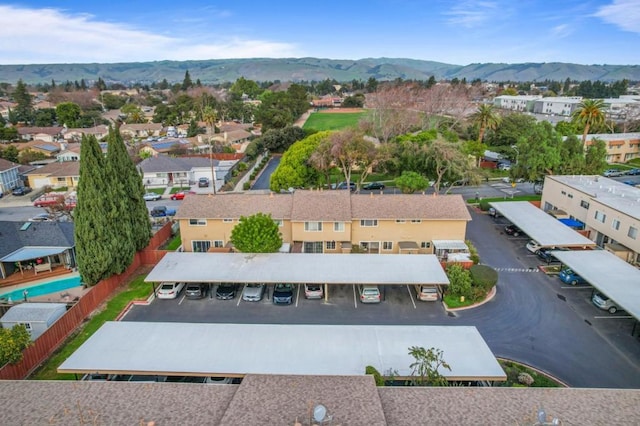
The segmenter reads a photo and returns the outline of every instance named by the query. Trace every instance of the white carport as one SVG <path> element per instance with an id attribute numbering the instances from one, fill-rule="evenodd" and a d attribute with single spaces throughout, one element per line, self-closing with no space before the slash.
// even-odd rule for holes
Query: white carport
<path id="1" fill-rule="evenodd" d="M 372 365 L 380 372 L 397 371 L 399 377 L 411 376 L 410 364 L 415 361 L 407 352 L 410 346 L 434 347 L 442 350 L 444 359 L 451 367 L 451 371 L 439 371 L 450 380 L 469 380 L 504 381 L 507 377 L 476 327 L 470 326 L 392 326 L 338 325 L 247 324 L 159 323 L 158 322 L 107 322 L 58 368 L 59 373 L 132 374 L 174 376 L 208 376 L 241 377 L 247 374 L 299 375 L 365 375 L 365 366 Z"/>
<path id="2" fill-rule="evenodd" d="M 325 298 L 328 297 L 328 285 L 345 284 L 406 285 L 420 284 L 441 286 L 450 284 L 446 274 L 435 255 L 396 254 L 384 255 L 342 254 L 274 253 L 263 254 L 171 252 L 166 254 L 146 277 L 145 282 L 157 282 L 168 281 L 172 282 L 239 283 L 288 283 L 295 284 L 306 283 L 323 284 L 325 288 Z"/>
<path id="3" fill-rule="evenodd" d="M 586 250 L 582 251 L 552 251 L 553 255 L 563 263 L 569 267 L 593 286 L 613 300 L 623 309 L 635 318 L 637 323 L 640 319 L 640 270 L 629 264 L 606 250 Z M 635 333 L 635 324 L 632 332 Z"/>
<path id="4" fill-rule="evenodd" d="M 571 228 L 532 204 L 525 201 L 516 201 L 512 202 L 494 202 L 488 203 L 510 221 L 517 226 L 525 233 L 534 240 L 542 247 L 556 247 L 579 248 L 595 247 L 596 243 L 580 234 Z"/>

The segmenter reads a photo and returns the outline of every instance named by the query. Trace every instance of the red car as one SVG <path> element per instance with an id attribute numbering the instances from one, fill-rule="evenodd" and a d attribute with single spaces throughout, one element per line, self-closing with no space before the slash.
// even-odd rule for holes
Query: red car
<path id="1" fill-rule="evenodd" d="M 34 201 L 33 205 L 36 207 L 44 207 L 54 205 L 59 203 L 64 202 L 64 196 L 60 194 L 51 195 L 45 194 Z"/>
<path id="2" fill-rule="evenodd" d="M 183 200 L 186 194 L 187 193 L 183 191 L 171 195 L 170 198 L 172 200 Z"/>

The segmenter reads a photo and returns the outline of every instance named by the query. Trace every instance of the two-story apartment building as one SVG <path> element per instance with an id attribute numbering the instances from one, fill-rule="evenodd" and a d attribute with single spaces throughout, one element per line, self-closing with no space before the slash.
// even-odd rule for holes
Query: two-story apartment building
<path id="1" fill-rule="evenodd" d="M 586 144 L 588 146 L 592 144 L 594 139 L 599 139 L 605 141 L 607 153 L 606 161 L 610 163 L 621 162 L 626 162 L 634 158 L 640 158 L 640 133 L 636 132 L 634 133 L 623 133 L 601 134 L 591 134 L 587 135 Z M 582 137 L 581 135 L 577 135 L 578 139 Z"/>
<path id="2" fill-rule="evenodd" d="M 348 191 L 299 191 L 289 194 L 275 194 L 233 193 L 210 196 L 187 196 L 175 217 L 180 223 L 180 230 L 184 251 L 206 251 L 212 248 L 230 247 L 231 231 L 242 216 L 248 216 L 258 213 L 270 214 L 280 227 L 283 242 L 291 244 L 293 251 L 308 253 L 343 253 L 360 252 L 385 254 L 400 253 L 434 253 L 433 242 L 439 240 L 464 241 L 467 223 L 471 218 L 461 195 L 451 195 L 438 197 L 408 194 L 352 194 Z"/>
<path id="3" fill-rule="evenodd" d="M 582 101 L 582 97 L 545 97 L 535 101 L 533 111 L 535 113 L 565 116 L 570 116 L 578 107 L 578 106 Z"/>
<path id="4" fill-rule="evenodd" d="M 494 106 L 497 108 L 515 111 L 520 111 L 533 112 L 534 105 L 535 101 L 543 97 L 540 95 L 501 95 L 495 97 L 493 101 Z"/>
<path id="5" fill-rule="evenodd" d="M 556 176 L 547 176 L 545 180 L 541 204 L 545 211 L 554 210 L 561 210 L 567 213 L 571 218 L 583 222 L 589 238 L 596 242 L 600 246 L 612 252 L 623 259 L 631 263 L 640 264 L 640 189 L 600 176 L 573 176 L 560 175 Z"/>

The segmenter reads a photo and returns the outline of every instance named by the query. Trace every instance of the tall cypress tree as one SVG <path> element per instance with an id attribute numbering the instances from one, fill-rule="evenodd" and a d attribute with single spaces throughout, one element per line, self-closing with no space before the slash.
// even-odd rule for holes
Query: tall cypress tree
<path id="1" fill-rule="evenodd" d="M 126 162 L 130 161 L 118 129 L 110 127 L 108 137 L 108 150 L 106 164 L 106 178 L 109 183 L 108 195 L 111 200 L 111 208 L 106 214 L 115 237 L 112 269 L 114 273 L 121 273 L 131 264 L 136 250 L 133 235 L 129 190 L 126 180 Z"/>
<path id="2" fill-rule="evenodd" d="M 78 192 L 78 200 L 74 212 L 74 234 L 79 271 L 84 282 L 89 285 L 93 285 L 113 274 L 112 267 L 114 249 L 113 245 L 114 241 L 111 225 L 106 213 L 111 212 L 111 205 L 108 195 L 109 180 L 107 178 L 104 157 L 95 136 L 91 135 L 82 137 L 81 146 L 82 155 L 80 161 Z"/>
<path id="3" fill-rule="evenodd" d="M 112 171 L 124 187 L 125 194 L 123 198 L 126 206 L 122 216 L 123 221 L 127 217 L 133 245 L 134 251 L 139 251 L 146 247 L 150 239 L 151 233 L 151 225 L 149 219 L 149 214 L 146 203 L 143 197 L 144 193 L 144 187 L 142 178 L 128 154 L 125 145 L 118 128 L 116 128 L 109 134 L 109 145 L 108 158 L 111 165 Z"/>

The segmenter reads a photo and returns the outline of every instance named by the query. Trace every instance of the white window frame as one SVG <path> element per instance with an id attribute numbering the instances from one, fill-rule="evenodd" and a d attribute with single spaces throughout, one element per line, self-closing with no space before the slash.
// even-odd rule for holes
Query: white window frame
<path id="1" fill-rule="evenodd" d="M 396 219 L 396 221 L 394 221 L 398 224 L 405 224 L 406 222 L 406 220 L 404 219 Z"/>
<path id="2" fill-rule="evenodd" d="M 207 224 L 207 220 L 205 219 L 190 218 L 189 221 L 189 226 L 206 226 Z"/>
<path id="3" fill-rule="evenodd" d="M 326 241 L 325 244 L 325 250 L 336 250 L 336 241 Z"/>
<path id="4" fill-rule="evenodd" d="M 422 223 L 422 220 L 420 219 L 412 219 L 411 222 L 413 224 L 418 224 Z"/>
<path id="5" fill-rule="evenodd" d="M 224 241 L 222 240 L 216 240 L 212 241 L 212 246 L 215 248 L 223 248 L 224 246 Z"/>
<path id="6" fill-rule="evenodd" d="M 597 210 L 596 211 L 594 215 L 594 219 L 599 222 L 604 223 L 605 223 L 606 219 L 606 214 Z"/>
<path id="7" fill-rule="evenodd" d="M 212 245 L 210 240 L 193 240 L 191 241 L 192 251 L 195 252 L 207 252 L 208 250 L 211 246 Z M 201 250 L 196 250 L 196 245 L 202 245 L 206 246 L 208 243 L 208 247 L 205 248 L 207 249 Z"/>
<path id="8" fill-rule="evenodd" d="M 590 203 L 584 200 L 581 200 L 580 205 L 582 208 L 589 209 L 590 204 L 588 204 Z"/>
<path id="9" fill-rule="evenodd" d="M 279 227 L 283 227 L 284 223 L 283 219 L 273 219 L 273 220 L 278 226 Z"/>
<path id="10" fill-rule="evenodd" d="M 343 222 L 334 222 L 334 232 L 345 232 L 345 223 Z"/>
<path id="11" fill-rule="evenodd" d="M 314 221 L 312 222 L 304 222 L 304 228 L 305 232 L 322 232 L 323 228 L 323 225 L 322 227 L 323 222 Z"/>
<path id="12" fill-rule="evenodd" d="M 431 242 L 429 241 L 422 241 L 420 244 L 420 248 L 423 249 L 430 249 L 431 247 Z"/>
<path id="13" fill-rule="evenodd" d="M 223 223 L 233 223 L 234 221 L 234 219 L 232 218 L 223 218 Z"/>
<path id="14" fill-rule="evenodd" d="M 637 238 L 638 233 L 638 229 L 632 226 L 630 226 L 627 235 L 628 237 L 634 240 Z"/>
<path id="15" fill-rule="evenodd" d="M 378 220 L 376 219 L 361 219 L 360 222 L 360 226 L 363 227 L 378 227 Z"/>
<path id="16" fill-rule="evenodd" d="M 616 219 L 613 219 L 611 225 L 614 230 L 619 230 L 620 228 L 621 223 L 620 220 Z"/>
<path id="17" fill-rule="evenodd" d="M 393 250 L 393 242 L 391 241 L 384 241 L 382 244 L 382 250 L 385 251 L 389 251 Z"/>

